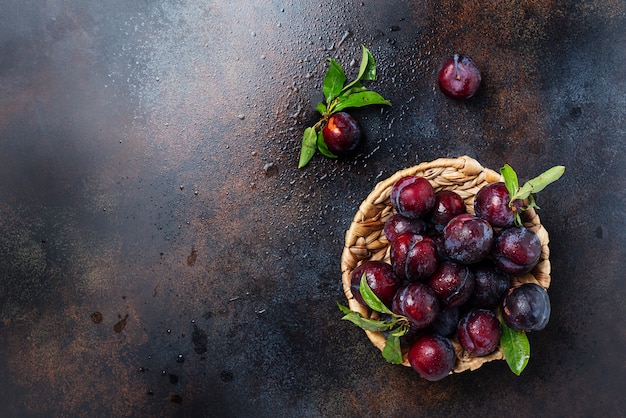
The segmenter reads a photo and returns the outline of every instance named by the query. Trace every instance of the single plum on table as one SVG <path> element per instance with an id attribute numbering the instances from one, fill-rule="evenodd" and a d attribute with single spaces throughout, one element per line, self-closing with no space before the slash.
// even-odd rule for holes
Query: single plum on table
<path id="1" fill-rule="evenodd" d="M 361 142 L 362 136 L 361 128 L 355 119 L 349 114 L 345 112 L 339 112 L 331 115 L 328 120 L 322 131 L 323 138 L 327 148 L 330 152 L 338 156 L 345 156 L 351 154 L 357 149 Z"/>
<path id="2" fill-rule="evenodd" d="M 479 88 L 482 79 L 480 71 L 475 62 L 468 56 L 464 54 L 454 54 L 446 59 L 441 65 L 438 71 L 438 83 L 441 90 L 445 95 L 451 98 L 460 100 L 467 99 L 473 96 Z"/>

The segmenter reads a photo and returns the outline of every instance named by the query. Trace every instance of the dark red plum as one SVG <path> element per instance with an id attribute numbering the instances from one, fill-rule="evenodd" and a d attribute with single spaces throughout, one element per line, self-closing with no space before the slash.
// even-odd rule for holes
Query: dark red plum
<path id="1" fill-rule="evenodd" d="M 470 264 L 478 262 L 485 258 L 490 253 L 493 243 L 494 237 L 493 230 L 489 223 L 483 219 L 477 217 L 470 214 L 461 214 L 452 219 L 446 226 L 443 231 L 444 239 L 444 246 L 446 254 L 449 258 L 463 264 Z"/>
<path id="2" fill-rule="evenodd" d="M 504 182 L 492 183 L 482 187 L 475 196 L 474 207 L 476 216 L 486 220 L 494 227 L 509 227 L 513 225 L 514 221 L 514 214 L 513 209 L 509 206 L 510 200 L 510 194 L 506 187 Z"/>
<path id="3" fill-rule="evenodd" d="M 435 319 L 440 311 L 440 306 L 435 292 L 425 284 L 421 283 L 413 283 L 399 289 L 394 296 L 392 303 L 392 310 L 395 314 L 406 316 L 415 328 L 421 329 L 428 327 Z"/>
<path id="4" fill-rule="evenodd" d="M 351 291 L 355 299 L 364 306 L 367 306 L 362 297 L 360 291 L 360 284 L 363 274 L 365 274 L 367 283 L 373 292 L 383 303 L 389 307 L 395 294 L 401 285 L 401 281 L 393 271 L 391 265 L 382 261 L 370 261 L 364 262 L 353 270 L 351 277 Z"/>
<path id="5" fill-rule="evenodd" d="M 362 139 L 362 134 L 360 126 L 352 116 L 345 112 L 339 112 L 330 116 L 322 131 L 324 142 L 330 152 L 338 156 L 345 156 L 354 152 L 360 144 Z"/>
<path id="6" fill-rule="evenodd" d="M 429 216 L 429 220 L 437 231 L 442 231 L 449 221 L 456 216 L 466 212 L 466 208 L 465 203 L 460 195 L 453 191 L 449 190 L 441 190 L 435 193 L 435 204 Z"/>
<path id="7" fill-rule="evenodd" d="M 417 176 L 406 176 L 396 181 L 392 187 L 390 194 L 390 198 L 392 206 L 398 213 L 405 217 L 413 219 L 423 217 L 431 211 L 435 203 L 435 192 L 433 187 L 425 178 Z"/>
<path id="8" fill-rule="evenodd" d="M 398 236 L 395 240 L 391 242 L 390 253 L 390 259 L 393 270 L 401 279 L 405 279 L 411 281 L 419 281 L 424 280 L 430 276 L 435 270 L 437 266 L 437 249 L 433 240 L 427 237 L 418 234 L 406 233 Z"/>
<path id="9" fill-rule="evenodd" d="M 500 323 L 496 315 L 493 311 L 484 309 L 476 309 L 468 312 L 459 322 L 457 330 L 457 335 L 459 342 L 465 351 L 470 354 L 476 356 L 484 356 L 490 354 L 498 347 L 502 331 Z"/>
<path id="10" fill-rule="evenodd" d="M 474 287 L 474 278 L 473 274 L 468 266 L 449 261 L 445 261 L 440 263 L 436 270 L 428 280 L 428 284 L 437 295 L 444 307 L 457 307 L 462 305 L 471 297 Z"/>
<path id="11" fill-rule="evenodd" d="M 385 236 L 389 242 L 393 241 L 400 235 L 406 233 L 421 234 L 426 231 L 426 225 L 424 221 L 420 219 L 410 219 L 398 214 L 394 214 L 385 222 L 383 230 Z"/>
<path id="12" fill-rule="evenodd" d="M 479 68 L 469 56 L 462 54 L 455 54 L 445 60 L 441 65 L 438 71 L 438 83 L 441 90 L 448 97 L 461 100 L 470 98 L 476 93 L 481 83 L 481 74 Z"/>
<path id="13" fill-rule="evenodd" d="M 429 329 L 434 333 L 445 337 L 449 337 L 456 333 L 458 324 L 460 317 L 460 311 L 459 307 L 449 307 L 440 311 L 439 315 L 435 319 L 431 325 Z"/>
<path id="14" fill-rule="evenodd" d="M 519 274 L 529 272 L 534 268 L 540 259 L 542 247 L 541 243 L 537 235 L 530 230 L 524 227 L 511 227 L 501 231 L 495 240 L 492 252 L 492 257 L 496 266 L 502 271 L 509 274 Z"/>
<path id="15" fill-rule="evenodd" d="M 456 361 L 454 349 L 450 341 L 446 338 L 438 335 L 426 334 L 417 340 L 411 347 L 408 354 L 408 359 L 411 366 L 421 377 L 429 381 L 438 381 L 446 377 L 452 370 Z"/>

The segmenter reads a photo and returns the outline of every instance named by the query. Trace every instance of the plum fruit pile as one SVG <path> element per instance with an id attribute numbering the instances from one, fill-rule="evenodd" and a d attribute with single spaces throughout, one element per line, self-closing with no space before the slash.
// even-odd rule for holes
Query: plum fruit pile
<path id="1" fill-rule="evenodd" d="M 389 262 L 366 260 L 353 270 L 350 277 L 352 293 L 359 303 L 368 306 L 361 295 L 363 282 L 394 316 L 405 318 L 409 331 L 402 335 L 401 344 L 411 366 L 425 379 L 435 381 L 446 377 L 454 368 L 457 356 L 452 342 L 457 342 L 466 354 L 472 356 L 488 356 L 500 347 L 504 323 L 510 329 L 523 332 L 540 330 L 547 326 L 550 314 L 550 301 L 546 290 L 537 284 L 512 285 L 512 275 L 530 272 L 540 260 L 542 245 L 535 232 L 515 223 L 514 212 L 520 210 L 522 203 L 514 201 L 504 183 L 492 183 L 480 188 L 474 199 L 473 214 L 469 213 L 461 196 L 452 190 L 436 191 L 427 179 L 417 176 L 405 176 L 395 182 L 390 193 L 390 201 L 395 213 L 385 221 L 383 232 L 389 243 Z"/>

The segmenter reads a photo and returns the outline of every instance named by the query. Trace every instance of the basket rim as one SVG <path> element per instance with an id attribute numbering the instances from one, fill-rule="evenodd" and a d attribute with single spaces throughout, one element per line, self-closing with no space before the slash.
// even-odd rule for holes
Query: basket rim
<path id="1" fill-rule="evenodd" d="M 352 270 L 367 260 L 388 260 L 389 244 L 382 231 L 385 220 L 394 213 L 389 198 L 391 188 L 398 179 L 412 175 L 421 175 L 430 181 L 436 190 L 451 189 L 459 192 L 465 200 L 468 211 L 473 213 L 473 197 L 476 191 L 485 184 L 503 181 L 501 174 L 491 169 L 483 167 L 478 161 L 465 155 L 457 158 L 441 158 L 397 171 L 387 178 L 377 183 L 360 205 L 346 233 L 341 259 L 342 285 L 350 309 L 368 318 L 372 317 L 372 311 L 358 302 L 353 296 L 350 287 Z M 511 275 L 511 286 L 529 282 L 537 283 L 545 289 L 549 288 L 551 281 L 549 255 L 549 235 L 533 208 L 521 213 L 523 224 L 538 235 L 542 248 L 539 262 L 531 272 L 519 275 Z M 468 370 L 475 370 L 490 361 L 505 359 L 500 345 L 495 352 L 483 357 L 474 357 L 465 353 L 456 339 L 452 338 L 457 360 L 452 373 L 457 373 Z M 387 339 L 379 332 L 364 330 L 371 343 L 382 351 Z M 404 352 L 402 365 L 410 367 L 406 352 Z M 462 184 L 462 190 L 454 189 L 458 184 Z"/>

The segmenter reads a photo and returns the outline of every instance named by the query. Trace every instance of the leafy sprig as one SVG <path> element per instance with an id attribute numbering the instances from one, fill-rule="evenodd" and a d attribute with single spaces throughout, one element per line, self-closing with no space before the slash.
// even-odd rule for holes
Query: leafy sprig
<path id="1" fill-rule="evenodd" d="M 532 208 L 540 209 L 536 203 L 534 195 L 542 190 L 550 184 L 558 180 L 564 174 L 565 170 L 565 166 L 555 166 L 536 177 L 528 181 L 520 188 L 519 183 L 518 176 L 511 166 L 505 164 L 500 170 L 503 177 L 506 188 L 510 195 L 509 207 L 514 211 L 515 225 L 522 226 L 520 212 Z"/>
<path id="2" fill-rule="evenodd" d="M 530 346 L 529 341 L 525 332 L 520 330 L 510 329 L 501 319 L 501 324 L 502 332 L 500 342 L 504 355 L 506 361 L 511 371 L 518 376 L 520 375 L 527 365 L 530 358 Z"/>
<path id="3" fill-rule="evenodd" d="M 373 310 L 380 313 L 387 314 L 390 318 L 383 320 L 377 320 L 363 317 L 359 312 L 355 312 L 344 306 L 338 303 L 339 309 L 346 315 L 341 319 L 348 320 L 363 329 L 376 332 L 387 332 L 387 340 L 382 352 L 383 357 L 390 363 L 395 364 L 401 364 L 403 361 L 400 338 L 409 331 L 409 322 L 406 317 L 393 313 L 375 294 L 368 285 L 365 273 L 361 278 L 359 290 L 366 304 Z"/>
<path id="4" fill-rule="evenodd" d="M 362 56 L 358 74 L 354 80 L 346 84 L 347 78 L 341 65 L 334 59 L 328 57 L 329 65 L 323 83 L 323 89 L 324 101 L 317 104 L 316 109 L 321 115 L 321 119 L 314 125 L 305 129 L 303 136 L 298 168 L 306 166 L 318 150 L 324 155 L 331 158 L 338 157 L 329 151 L 324 141 L 322 130 L 331 115 L 349 108 L 355 108 L 370 105 L 392 105 L 379 94 L 366 88 L 361 82 L 376 80 L 376 65 L 373 55 L 366 47 L 362 45 Z"/>

